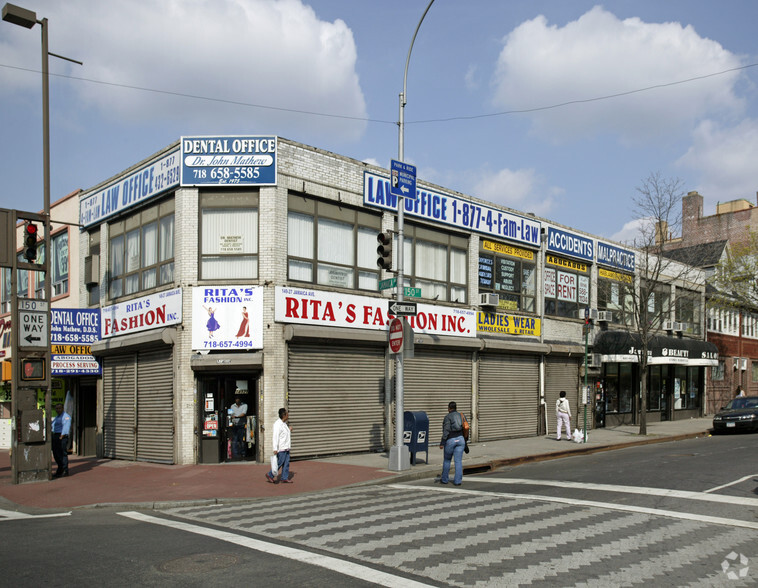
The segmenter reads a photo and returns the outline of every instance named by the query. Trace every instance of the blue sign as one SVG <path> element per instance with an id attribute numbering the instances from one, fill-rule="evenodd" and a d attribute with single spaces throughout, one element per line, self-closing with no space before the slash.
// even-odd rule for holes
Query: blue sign
<path id="1" fill-rule="evenodd" d="M 226 185 L 230 186 L 251 185 L 277 185 L 277 136 L 202 136 L 200 137 L 181 137 L 181 186 L 189 186 Z"/>
<path id="2" fill-rule="evenodd" d="M 175 149 L 154 162 L 146 165 L 84 198 L 80 202 L 80 226 L 87 227 L 101 222 L 105 219 L 144 202 L 174 187 L 179 184 L 180 159 L 179 152 Z"/>
<path id="3" fill-rule="evenodd" d="M 536 247 L 540 247 L 540 235 L 541 223 L 537 220 L 523 217 L 474 202 L 470 199 L 418 187 L 415 198 L 402 198 L 405 214 L 411 216 L 469 231 L 473 231 L 494 237 L 503 238 Z M 366 171 L 364 175 L 364 205 L 388 210 L 397 211 L 399 198 L 391 192 L 390 181 L 386 176 L 382 176 Z"/>
<path id="4" fill-rule="evenodd" d="M 635 252 L 626 250 L 613 245 L 598 241 L 597 246 L 597 260 L 598 264 L 609 266 L 632 273 L 635 271 Z"/>
<path id="5" fill-rule="evenodd" d="M 548 251 L 586 260 L 592 262 L 594 255 L 594 247 L 593 240 L 585 237 L 564 231 L 549 226 L 547 247 Z"/>
<path id="6" fill-rule="evenodd" d="M 417 197 L 416 190 L 416 167 L 407 163 L 395 160 L 391 160 L 391 174 L 390 193 L 396 196 L 415 199 Z"/>
<path id="7" fill-rule="evenodd" d="M 100 309 L 72 309 L 52 308 L 50 333 L 51 339 L 51 375 L 98 375 L 103 372 L 99 360 L 91 355 L 90 345 L 100 340 Z"/>

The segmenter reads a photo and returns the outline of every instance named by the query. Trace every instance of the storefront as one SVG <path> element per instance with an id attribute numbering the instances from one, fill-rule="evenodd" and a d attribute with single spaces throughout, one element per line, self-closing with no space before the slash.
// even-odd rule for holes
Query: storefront
<path id="1" fill-rule="evenodd" d="M 705 367 L 717 365 L 718 351 L 715 345 L 703 340 L 657 335 L 652 337 L 648 345 L 647 420 L 651 422 L 699 417 L 704 414 L 705 391 Z M 618 330 L 601 332 L 594 341 L 592 353 L 599 354 L 602 363 L 600 387 L 602 391 L 599 408 L 606 426 L 637 423 L 640 399 L 638 393 L 640 386 L 639 354 L 641 349 L 641 339 L 639 334 Z"/>

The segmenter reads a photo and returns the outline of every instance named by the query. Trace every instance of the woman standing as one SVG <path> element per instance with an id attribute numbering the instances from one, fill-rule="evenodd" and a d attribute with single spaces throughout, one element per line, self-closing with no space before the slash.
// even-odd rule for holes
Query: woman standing
<path id="1" fill-rule="evenodd" d="M 559 398 L 556 403 L 557 429 L 557 440 L 561 441 L 561 433 L 562 425 L 565 426 L 566 435 L 568 440 L 572 441 L 570 421 L 571 415 L 570 406 L 566 396 L 566 391 L 560 391 Z"/>

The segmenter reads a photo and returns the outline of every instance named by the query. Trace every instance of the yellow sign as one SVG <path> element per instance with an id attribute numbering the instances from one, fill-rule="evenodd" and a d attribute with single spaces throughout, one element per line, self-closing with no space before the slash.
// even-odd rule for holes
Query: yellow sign
<path id="1" fill-rule="evenodd" d="M 540 318 L 495 313 L 477 312 L 477 331 L 482 332 L 513 335 L 521 335 L 540 336 L 541 323 Z"/>
<path id="2" fill-rule="evenodd" d="M 55 355 L 91 355 L 91 345 L 65 345 L 61 344 L 59 345 L 51 345 L 51 353 Z"/>
<path id="3" fill-rule="evenodd" d="M 601 278 L 605 278 L 617 281 L 631 284 L 634 278 L 630 275 L 617 272 L 601 268 L 598 268 L 598 276 Z"/>
<path id="4" fill-rule="evenodd" d="M 547 263 L 553 265 L 586 273 L 588 272 L 588 268 L 587 264 L 577 261 L 561 258 L 553 255 L 547 254 Z"/>
<path id="5" fill-rule="evenodd" d="M 521 258 L 527 260 L 534 260 L 534 251 L 523 249 L 504 244 L 484 240 L 481 247 L 485 250 L 512 256 Z"/>

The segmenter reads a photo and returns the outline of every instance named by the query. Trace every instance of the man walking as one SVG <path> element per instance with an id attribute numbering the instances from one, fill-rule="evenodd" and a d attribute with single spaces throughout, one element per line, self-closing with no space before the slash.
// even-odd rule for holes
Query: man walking
<path id="1" fill-rule="evenodd" d="M 560 391 L 559 398 L 556 403 L 557 429 L 557 440 L 561 441 L 561 433 L 562 425 L 565 426 L 566 435 L 569 442 L 572 439 L 570 422 L 571 414 L 570 406 L 565 391 Z"/>
<path id="2" fill-rule="evenodd" d="M 71 422 L 71 416 L 64 411 L 64 407 L 62 403 L 56 403 L 55 408 L 57 415 L 52 422 L 52 448 L 54 459 L 57 465 L 57 469 L 54 476 L 56 478 L 69 476 L 68 465 L 68 445 Z"/>
<path id="3" fill-rule="evenodd" d="M 273 453 L 277 458 L 277 471 L 281 468 L 281 475 L 279 480 L 283 483 L 293 483 L 289 478 L 290 451 L 291 443 L 291 426 L 288 424 L 289 414 L 286 408 L 280 408 L 278 413 L 280 418 L 274 423 L 273 432 Z M 267 480 L 272 483 L 276 483 L 273 471 L 268 471 L 266 475 Z"/>
<path id="4" fill-rule="evenodd" d="M 443 421 L 443 433 L 439 447 L 443 450 L 443 467 L 439 482 L 446 485 L 449 481 L 449 472 L 452 460 L 454 460 L 455 468 L 453 481 L 455 486 L 460 486 L 462 482 L 462 458 L 466 444 L 466 441 L 463 435 L 463 416 L 457 410 L 457 402 L 451 401 L 448 406 L 448 412 Z"/>

